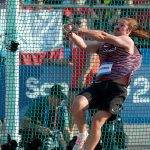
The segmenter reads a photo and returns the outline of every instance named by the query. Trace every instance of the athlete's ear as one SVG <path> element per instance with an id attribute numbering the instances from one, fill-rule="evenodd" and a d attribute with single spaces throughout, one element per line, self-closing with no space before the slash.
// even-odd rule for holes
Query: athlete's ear
<path id="1" fill-rule="evenodd" d="M 128 28 L 127 31 L 129 35 L 132 31 L 132 29 Z"/>
<path id="2" fill-rule="evenodd" d="M 132 32 L 132 29 L 130 28 L 127 29 L 129 30 L 127 31 Z"/>

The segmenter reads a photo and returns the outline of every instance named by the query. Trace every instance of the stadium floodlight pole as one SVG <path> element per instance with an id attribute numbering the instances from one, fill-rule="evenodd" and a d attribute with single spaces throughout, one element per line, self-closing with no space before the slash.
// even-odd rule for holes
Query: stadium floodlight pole
<path id="1" fill-rule="evenodd" d="M 6 7 L 6 19 L 5 38 L 4 36 L 5 47 L 7 52 L 6 57 L 6 62 L 5 81 L 6 87 L 5 106 L 5 129 L 3 138 L 3 142 L 6 141 L 7 141 L 7 135 L 10 134 L 11 138 L 17 141 L 19 140 L 19 53 L 17 50 L 17 46 L 18 46 L 15 41 L 17 41 L 17 20 L 19 12 L 19 0 L 7 0 Z"/>

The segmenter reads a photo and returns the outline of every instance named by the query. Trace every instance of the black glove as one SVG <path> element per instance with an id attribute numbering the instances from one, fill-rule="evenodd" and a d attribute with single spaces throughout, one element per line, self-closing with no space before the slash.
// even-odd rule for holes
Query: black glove
<path id="1" fill-rule="evenodd" d="M 10 49 L 12 52 L 16 52 L 18 48 L 19 43 L 17 42 L 11 41 L 11 44 Z"/>
<path id="2" fill-rule="evenodd" d="M 78 27 L 71 23 L 67 23 L 69 24 L 64 24 L 63 28 L 64 30 L 65 35 L 68 36 L 72 34 L 72 31 L 74 33 L 78 33 Z"/>

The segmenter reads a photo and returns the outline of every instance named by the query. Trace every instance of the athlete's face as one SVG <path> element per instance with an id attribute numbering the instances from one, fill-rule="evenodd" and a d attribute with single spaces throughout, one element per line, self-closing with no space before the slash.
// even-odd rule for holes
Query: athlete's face
<path id="1" fill-rule="evenodd" d="M 131 33 L 131 29 L 130 31 L 128 24 L 128 21 L 121 19 L 120 19 L 114 29 L 114 34 L 117 36 L 125 35 L 129 35 Z"/>

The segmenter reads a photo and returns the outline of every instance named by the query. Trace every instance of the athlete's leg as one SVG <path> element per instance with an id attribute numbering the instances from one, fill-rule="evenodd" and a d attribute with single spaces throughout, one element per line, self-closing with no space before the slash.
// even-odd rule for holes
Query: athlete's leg
<path id="1" fill-rule="evenodd" d="M 110 118 L 112 114 L 106 111 L 98 111 L 94 116 L 92 120 L 92 123 L 90 133 L 84 145 L 84 148 L 82 149 L 87 150 L 94 150 L 94 149 L 98 143 L 101 136 L 101 129 L 105 122 Z"/>
<path id="2" fill-rule="evenodd" d="M 85 97 L 81 95 L 78 96 L 74 99 L 72 107 L 72 111 L 74 116 L 75 122 L 79 131 L 78 137 L 77 138 L 76 143 L 73 148 L 73 150 L 80 150 L 83 146 L 87 138 L 88 134 L 86 127 L 86 114 L 85 110 L 88 108 L 89 104 L 89 103 L 86 97 Z"/>
<path id="3" fill-rule="evenodd" d="M 72 111 L 74 118 L 75 122 L 80 133 L 82 133 L 86 131 L 86 112 L 85 112 L 88 108 L 89 107 L 89 103 L 86 97 L 85 97 L 81 95 L 78 96 L 74 99 L 72 107 Z"/>

